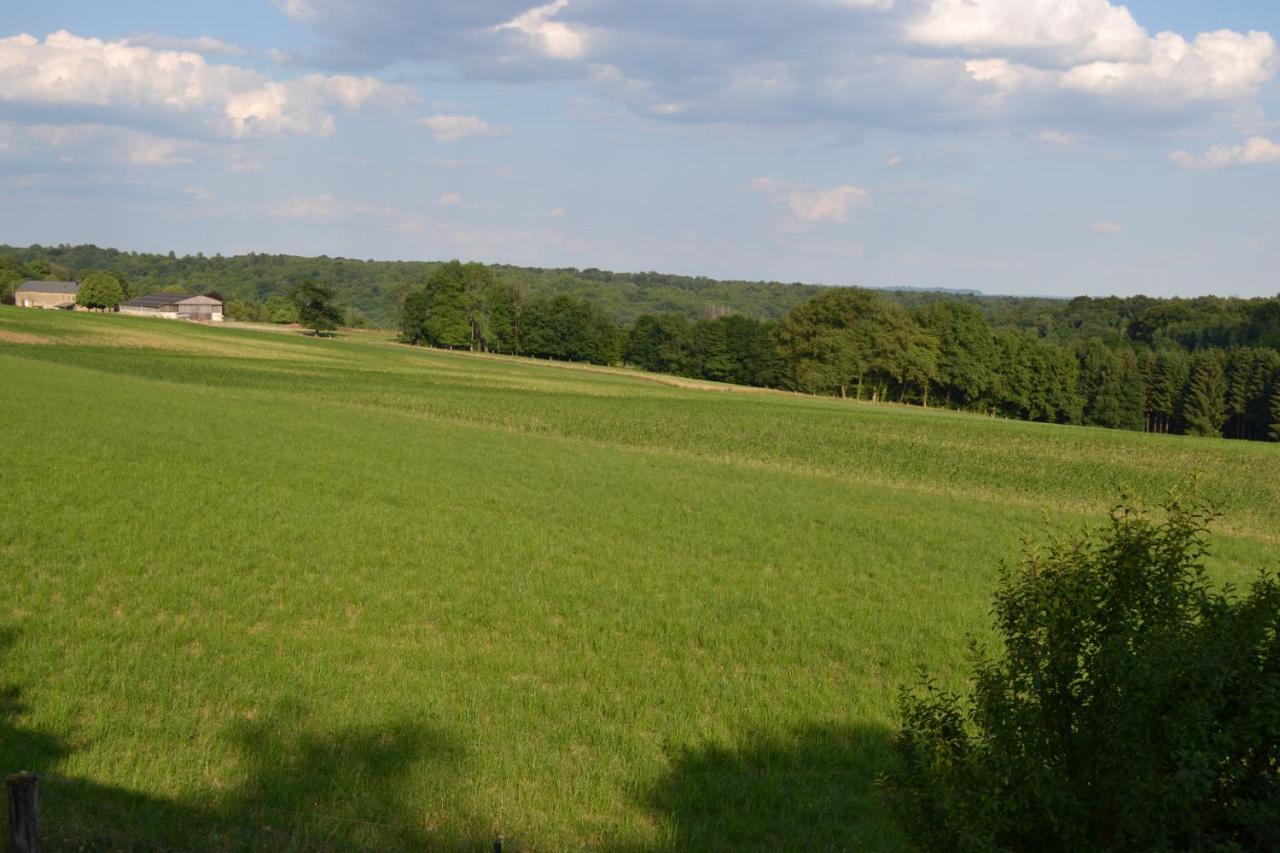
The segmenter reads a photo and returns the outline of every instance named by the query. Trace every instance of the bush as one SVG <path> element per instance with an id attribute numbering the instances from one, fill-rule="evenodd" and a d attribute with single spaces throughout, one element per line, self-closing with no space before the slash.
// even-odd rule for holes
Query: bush
<path id="1" fill-rule="evenodd" d="M 1126 504 L 1114 510 L 1109 527 L 1074 543 L 1059 543 L 1027 557 L 1021 569 L 1003 572 L 993 610 L 1003 649 L 994 657 L 976 651 L 973 691 L 963 699 L 927 680 L 902 696 L 903 729 L 898 738 L 899 767 L 887 784 L 906 824 L 929 848 L 983 850 L 1280 850 L 1280 583 L 1265 572 L 1244 598 L 1212 587 L 1204 574 L 1205 531 L 1214 514 L 1196 501 L 1174 495 L 1159 521 Z"/>

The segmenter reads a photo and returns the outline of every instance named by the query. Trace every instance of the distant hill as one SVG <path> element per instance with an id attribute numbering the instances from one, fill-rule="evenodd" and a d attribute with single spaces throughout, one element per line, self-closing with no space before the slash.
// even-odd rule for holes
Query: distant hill
<path id="1" fill-rule="evenodd" d="M 252 254 L 228 257 L 202 254 L 183 256 L 129 252 L 89 245 L 19 247 L 0 245 L 0 255 L 26 265 L 42 261 L 55 267 L 60 275 L 81 276 L 92 270 L 105 270 L 122 276 L 137 293 L 178 287 L 199 292 L 217 291 L 225 298 L 264 299 L 284 293 L 295 282 L 311 278 L 335 289 L 345 304 L 362 312 L 373 326 L 395 326 L 403 293 L 422 282 L 437 262 L 359 260 L 341 257 Z M 716 279 L 654 272 L 619 273 L 605 270 L 566 268 L 553 269 L 491 265 L 500 280 L 524 286 L 532 297 L 570 294 L 596 303 L 624 324 L 644 313 L 677 312 L 696 319 L 710 314 L 738 313 L 761 319 L 776 319 L 820 292 L 825 285 Z M 941 297 L 983 298 L 979 291 L 912 288 L 885 288 L 885 292 L 907 304 L 917 304 Z"/>

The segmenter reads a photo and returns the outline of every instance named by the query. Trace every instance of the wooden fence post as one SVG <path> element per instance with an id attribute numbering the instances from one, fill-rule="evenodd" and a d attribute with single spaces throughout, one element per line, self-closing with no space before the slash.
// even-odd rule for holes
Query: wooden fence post
<path id="1" fill-rule="evenodd" d="M 14 853 L 36 853 L 39 824 L 37 790 L 38 777 L 34 773 L 22 772 L 7 778 L 10 850 Z"/>

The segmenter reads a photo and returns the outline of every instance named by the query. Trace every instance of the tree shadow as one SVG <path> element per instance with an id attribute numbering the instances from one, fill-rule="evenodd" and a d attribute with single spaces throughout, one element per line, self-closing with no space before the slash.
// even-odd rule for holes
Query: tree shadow
<path id="1" fill-rule="evenodd" d="M 198 851 L 255 850 L 288 851 L 483 850 L 492 842 L 486 826 L 471 818 L 452 796 L 449 803 L 450 824 L 466 826 L 466 836 L 432 826 L 433 804 L 409 800 L 407 782 L 425 767 L 442 782 L 435 790 L 465 789 L 465 750 L 450 734 L 409 720 L 320 731 L 307 727 L 297 709 L 284 709 L 267 720 L 235 726 L 229 733 L 242 759 L 241 781 L 228 792 L 213 792 L 188 799 L 171 799 L 59 774 L 58 768 L 75 751 L 60 737 L 22 725 L 27 710 L 19 687 L 0 684 L 0 776 L 25 769 L 40 774 L 41 840 L 43 849 L 126 851 Z M 0 628 L 0 656 L 16 641 L 16 631 Z"/>
<path id="2" fill-rule="evenodd" d="M 679 754 L 670 771 L 646 792 L 641 801 L 667 833 L 667 840 L 657 851 L 733 850 L 873 851 L 904 849 L 905 840 L 882 795 L 877 780 L 892 765 L 894 753 L 889 729 L 872 726 L 852 727 L 816 726 L 781 734 L 771 733 L 748 737 L 740 747 L 709 746 Z"/>

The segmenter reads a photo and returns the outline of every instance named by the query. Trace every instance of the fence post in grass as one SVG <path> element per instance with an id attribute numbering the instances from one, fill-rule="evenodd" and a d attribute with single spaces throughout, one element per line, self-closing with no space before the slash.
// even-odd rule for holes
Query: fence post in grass
<path id="1" fill-rule="evenodd" d="M 39 824 L 37 790 L 38 777 L 34 773 L 24 772 L 10 776 L 7 780 L 9 823 L 9 848 L 12 853 L 36 853 Z"/>

